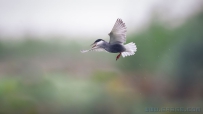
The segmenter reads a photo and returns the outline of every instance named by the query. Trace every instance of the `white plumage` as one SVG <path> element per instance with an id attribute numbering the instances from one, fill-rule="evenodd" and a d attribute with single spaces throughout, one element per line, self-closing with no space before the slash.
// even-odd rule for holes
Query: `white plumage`
<path id="1" fill-rule="evenodd" d="M 123 57 L 134 55 L 137 50 L 137 48 L 135 44 L 136 43 L 130 42 L 132 43 L 129 43 L 125 45 L 124 45 L 126 49 L 127 50 L 121 53 Z"/>

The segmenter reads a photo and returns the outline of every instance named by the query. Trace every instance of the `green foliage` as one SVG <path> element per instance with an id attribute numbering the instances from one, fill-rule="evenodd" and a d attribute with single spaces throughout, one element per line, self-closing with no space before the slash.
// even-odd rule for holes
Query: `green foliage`
<path id="1" fill-rule="evenodd" d="M 202 42 L 202 38 L 203 36 L 202 32 L 203 28 L 202 14 L 200 15 L 199 15 L 195 18 L 190 19 L 187 24 L 178 28 L 174 29 L 168 29 L 161 25 L 155 22 L 145 31 L 141 33 L 134 35 L 128 36 L 128 41 L 132 41 L 136 43 L 137 47 L 137 51 L 135 55 L 135 56 L 128 57 L 128 59 L 124 59 L 120 65 L 120 68 L 123 69 L 130 71 L 136 71 L 146 69 L 153 71 L 157 69 L 161 63 L 164 58 L 168 58 L 164 60 L 166 61 L 168 65 L 172 62 L 179 57 L 178 51 L 180 51 L 180 47 L 185 44 L 190 43 L 190 47 L 194 46 L 198 43 Z M 174 67 L 172 63 L 171 65 L 169 66 Z"/>

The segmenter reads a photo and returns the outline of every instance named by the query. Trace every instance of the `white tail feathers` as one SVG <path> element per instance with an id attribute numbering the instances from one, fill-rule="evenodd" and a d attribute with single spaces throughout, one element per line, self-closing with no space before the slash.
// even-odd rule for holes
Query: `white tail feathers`
<path id="1" fill-rule="evenodd" d="M 137 48 L 135 44 L 136 43 L 130 42 L 132 43 L 129 43 L 125 45 L 124 45 L 126 49 L 127 50 L 121 53 L 123 57 L 134 55 L 137 50 Z"/>

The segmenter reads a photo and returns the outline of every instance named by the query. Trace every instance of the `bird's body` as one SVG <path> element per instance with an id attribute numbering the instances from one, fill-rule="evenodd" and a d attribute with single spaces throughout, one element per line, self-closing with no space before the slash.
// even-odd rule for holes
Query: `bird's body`
<path id="1" fill-rule="evenodd" d="M 103 45 L 101 45 L 101 48 L 105 49 L 107 52 L 114 53 L 118 53 L 122 52 L 126 50 L 124 46 L 120 44 L 112 44 L 112 45 L 107 42 L 103 40 Z"/>
<path id="2" fill-rule="evenodd" d="M 111 41 L 107 42 L 106 41 L 102 39 L 98 39 L 92 44 L 93 46 L 90 50 L 80 51 L 83 53 L 90 51 L 106 51 L 112 53 L 119 53 L 119 54 L 116 59 L 116 60 L 120 58 L 121 54 L 124 57 L 134 55 L 137 50 L 137 48 L 135 44 L 135 43 L 132 42 L 125 45 L 124 44 L 126 41 L 126 34 L 127 30 L 125 29 L 127 29 L 125 25 L 121 19 L 117 19 L 117 20 L 112 30 L 109 34 L 110 38 L 110 40 Z"/>

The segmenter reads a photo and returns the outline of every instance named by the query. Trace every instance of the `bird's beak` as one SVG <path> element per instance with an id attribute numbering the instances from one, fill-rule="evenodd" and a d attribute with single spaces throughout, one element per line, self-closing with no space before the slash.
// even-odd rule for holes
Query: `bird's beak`
<path id="1" fill-rule="evenodd" d="M 91 48 L 93 48 L 97 45 L 94 43 L 90 45 L 93 47 Z"/>

